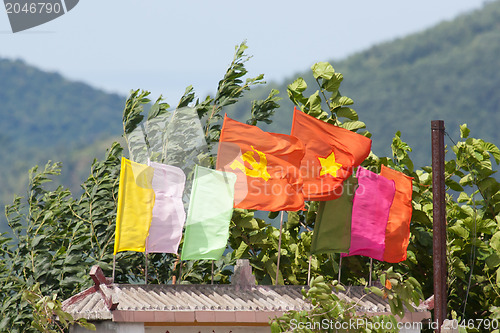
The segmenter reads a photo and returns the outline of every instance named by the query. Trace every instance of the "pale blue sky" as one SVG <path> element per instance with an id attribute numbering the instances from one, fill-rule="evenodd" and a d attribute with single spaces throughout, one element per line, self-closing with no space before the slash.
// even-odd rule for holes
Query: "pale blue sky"
<path id="1" fill-rule="evenodd" d="M 295 1 L 246 1 L 228 0 L 220 1 L 120 0 L 82 0 L 73 10 L 58 19 L 24 32 L 12 34 L 5 9 L 0 8 L 0 57 L 18 58 L 46 70 L 56 71 L 71 79 L 84 81 L 96 87 L 126 95 L 130 89 L 140 88 L 152 91 L 154 97 L 162 93 L 170 104 L 175 104 L 186 86 L 192 84 L 201 96 L 213 91 L 231 60 L 235 45 L 246 39 L 249 47 L 247 53 L 253 55 L 247 67 L 253 76 L 264 72 L 268 81 L 281 80 L 307 68 L 315 62 L 342 58 L 380 42 L 389 41 L 427 28 L 465 12 L 480 8 L 485 0 L 430 0 L 408 1 L 403 0 Z"/>

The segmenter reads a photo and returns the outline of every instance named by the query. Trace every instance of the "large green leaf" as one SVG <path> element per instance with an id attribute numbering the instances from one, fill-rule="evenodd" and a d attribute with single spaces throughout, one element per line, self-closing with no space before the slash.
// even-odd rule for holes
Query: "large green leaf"
<path id="1" fill-rule="evenodd" d="M 445 183 L 450 189 L 458 192 L 462 192 L 464 190 L 462 186 L 454 180 L 450 178 L 448 179 L 447 179 Z"/>
<path id="2" fill-rule="evenodd" d="M 248 246 L 249 245 L 244 242 L 241 242 L 240 245 L 236 251 L 235 250 L 234 257 L 237 259 L 242 258 L 245 254 L 247 252 Z"/>
<path id="3" fill-rule="evenodd" d="M 319 96 L 319 91 L 316 91 L 315 93 L 310 96 L 305 104 L 306 110 L 303 111 L 305 111 L 310 115 L 316 118 L 320 118 L 321 115 L 324 114 L 324 118 L 326 118 L 326 113 L 322 110 L 321 105 L 321 99 Z"/>
<path id="4" fill-rule="evenodd" d="M 491 269 L 493 269 L 499 266 L 500 266 L 500 258 L 499 253 L 494 253 L 487 257 L 486 262 L 487 266 Z"/>
<path id="5" fill-rule="evenodd" d="M 366 124 L 364 122 L 355 120 L 353 121 L 347 121 L 341 124 L 340 127 L 344 128 L 351 131 L 357 131 L 358 129 L 365 128 L 366 126 Z"/>
<path id="6" fill-rule="evenodd" d="M 466 138 L 469 136 L 470 130 L 467 128 L 467 124 L 462 124 L 464 125 L 460 125 L 460 128 L 461 138 Z"/>
<path id="7" fill-rule="evenodd" d="M 490 241 L 490 246 L 498 252 L 500 252 L 500 231 L 497 231 L 492 237 Z"/>
<path id="8" fill-rule="evenodd" d="M 313 73 L 314 78 L 318 79 L 319 78 L 330 80 L 334 74 L 335 72 L 334 67 L 333 69 L 332 65 L 327 62 L 319 62 L 314 64 L 311 68 Z"/>
<path id="9" fill-rule="evenodd" d="M 334 97 L 338 95 L 338 90 L 343 80 L 343 75 L 339 73 L 334 73 L 331 78 L 332 79 L 327 80 L 323 80 L 322 87 L 323 88 L 327 91 L 332 93 L 332 97 Z"/>
<path id="10" fill-rule="evenodd" d="M 336 112 L 337 117 L 342 117 L 347 118 L 351 120 L 358 120 L 358 115 L 354 109 L 346 107 L 340 107 Z"/>
<path id="11" fill-rule="evenodd" d="M 455 225 L 447 228 L 458 236 L 465 239 L 469 237 L 469 231 L 463 227 L 459 225 Z"/>
<path id="12" fill-rule="evenodd" d="M 341 96 L 339 95 L 331 100 L 330 105 L 331 108 L 334 109 L 340 107 L 354 104 L 354 101 L 350 98 L 345 96 Z"/>
<path id="13" fill-rule="evenodd" d="M 482 144 L 483 148 L 491 154 L 495 160 L 498 165 L 500 162 L 500 149 L 495 145 L 493 143 L 487 142 L 482 141 Z"/>

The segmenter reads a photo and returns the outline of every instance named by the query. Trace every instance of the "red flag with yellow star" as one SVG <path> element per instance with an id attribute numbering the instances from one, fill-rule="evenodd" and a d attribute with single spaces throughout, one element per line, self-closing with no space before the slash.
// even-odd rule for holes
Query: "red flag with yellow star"
<path id="1" fill-rule="evenodd" d="M 257 127 L 241 123 L 225 116 L 220 138 L 217 159 L 217 169 L 235 173 L 237 177 L 235 188 L 235 208 L 275 211 L 285 210 L 290 211 L 296 211 L 304 208 L 304 197 L 301 190 L 302 186 L 302 180 L 299 169 L 301 164 L 301 160 L 304 155 L 304 147 L 300 140 L 289 135 L 265 132 Z"/>
<path id="2" fill-rule="evenodd" d="M 320 120 L 306 114 L 294 107 L 294 112 L 291 135 L 300 139 L 305 147 L 305 155 L 301 163 L 300 169 L 303 180 L 303 192 L 306 200 L 326 201 L 338 198 L 342 193 L 343 189 L 342 184 L 352 173 L 354 168 L 360 165 L 369 155 L 371 148 L 371 140 L 364 136 Z"/>

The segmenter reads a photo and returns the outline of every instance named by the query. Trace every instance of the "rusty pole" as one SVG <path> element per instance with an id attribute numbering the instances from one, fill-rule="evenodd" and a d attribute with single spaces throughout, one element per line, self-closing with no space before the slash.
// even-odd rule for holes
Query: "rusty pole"
<path id="1" fill-rule="evenodd" d="M 445 161 L 444 138 L 445 128 L 443 120 L 431 120 L 432 138 L 432 165 L 433 197 L 433 260 L 434 276 L 433 280 L 434 290 L 434 299 L 435 303 L 434 310 L 434 320 L 438 326 L 436 332 L 440 333 L 442 324 L 447 316 L 447 278 L 446 255 L 446 214 L 445 191 Z"/>

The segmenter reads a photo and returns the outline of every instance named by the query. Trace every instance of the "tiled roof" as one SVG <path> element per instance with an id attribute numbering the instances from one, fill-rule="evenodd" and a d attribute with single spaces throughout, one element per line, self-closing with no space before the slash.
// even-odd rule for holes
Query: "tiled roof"
<path id="1" fill-rule="evenodd" d="M 243 288 L 231 285 L 135 285 L 114 284 L 107 286 L 106 294 L 119 304 L 115 311 L 168 311 L 175 312 L 184 311 L 188 312 L 197 311 L 246 311 L 283 312 L 289 310 L 300 310 L 309 308 L 309 304 L 304 302 L 301 292 L 302 286 L 256 286 Z M 92 292 L 86 291 L 67 300 L 63 304 L 65 311 L 70 313 L 75 317 L 82 317 L 95 320 L 113 318 L 112 313 L 106 305 L 102 294 L 96 291 Z"/>
<path id="2" fill-rule="evenodd" d="M 64 301 L 63 306 L 64 311 L 68 312 L 76 318 L 85 318 L 89 320 L 109 320 L 125 322 L 230 322 L 256 322 L 267 323 L 270 317 L 278 316 L 289 310 L 306 310 L 311 308 L 311 304 L 304 301 L 301 291 L 304 286 L 277 286 L 255 285 L 251 286 L 231 285 L 145 285 L 111 284 L 102 276 L 98 278 L 91 275 L 97 285 Z M 390 309 L 387 301 L 372 294 L 366 295 L 361 287 L 349 287 L 346 292 L 339 295 L 349 301 L 356 303 L 356 309 L 360 312 L 377 314 L 390 313 Z M 421 317 L 430 317 L 430 313 L 425 309 L 420 309 Z"/>

